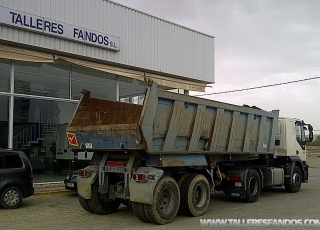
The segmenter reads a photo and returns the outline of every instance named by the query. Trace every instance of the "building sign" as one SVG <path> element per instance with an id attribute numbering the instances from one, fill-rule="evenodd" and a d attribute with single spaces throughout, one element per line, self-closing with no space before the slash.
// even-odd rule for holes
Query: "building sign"
<path id="1" fill-rule="evenodd" d="M 0 23 L 3 24 L 16 27 L 23 29 L 45 34 L 48 35 L 85 43 L 85 44 L 97 46 L 116 51 L 119 51 L 120 39 L 121 38 L 109 35 L 79 27 L 64 23 L 56 21 L 42 17 L 29 14 L 6 8 L 0 6 Z"/>

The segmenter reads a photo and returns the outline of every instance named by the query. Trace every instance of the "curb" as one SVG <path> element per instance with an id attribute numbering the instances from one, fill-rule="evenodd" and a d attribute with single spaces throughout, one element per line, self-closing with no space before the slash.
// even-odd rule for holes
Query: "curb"
<path id="1" fill-rule="evenodd" d="M 48 182 L 34 183 L 33 186 L 35 189 L 39 189 L 52 188 L 63 187 L 64 189 L 64 183 L 63 181 L 59 181 L 57 182 Z"/>
<path id="2" fill-rule="evenodd" d="M 51 182 L 39 183 L 35 183 L 33 184 L 34 188 L 34 196 L 50 195 L 69 194 L 75 194 L 75 192 L 70 190 L 65 189 L 64 182 L 62 181 L 58 181 L 60 182 Z"/>
<path id="3" fill-rule="evenodd" d="M 76 193 L 70 190 L 71 191 L 67 190 L 58 190 L 42 191 L 38 191 L 36 189 L 33 195 L 34 196 L 39 196 L 54 195 L 70 194 L 76 194 Z"/>

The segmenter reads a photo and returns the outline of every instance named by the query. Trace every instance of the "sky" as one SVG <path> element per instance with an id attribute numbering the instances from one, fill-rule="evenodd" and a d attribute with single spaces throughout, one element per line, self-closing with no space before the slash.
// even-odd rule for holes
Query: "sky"
<path id="1" fill-rule="evenodd" d="M 192 29 L 215 37 L 215 83 L 206 88 L 205 94 L 213 94 L 201 97 L 238 105 L 254 105 L 262 109 L 270 111 L 276 109 L 280 110 L 280 116 L 298 118 L 313 125 L 315 135 L 320 133 L 320 1 L 316 0 L 236 0 L 112 0 L 121 4 Z M 214 94 L 215 93 L 283 83 L 311 78 L 317 79 L 288 84 L 230 93 Z M 191 91 L 190 95 L 200 95 L 200 93 Z"/>

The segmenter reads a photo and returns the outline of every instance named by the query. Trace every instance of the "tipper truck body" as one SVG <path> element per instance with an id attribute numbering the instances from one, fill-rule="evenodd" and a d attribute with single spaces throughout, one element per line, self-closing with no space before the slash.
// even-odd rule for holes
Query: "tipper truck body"
<path id="1" fill-rule="evenodd" d="M 90 92 L 85 90 L 78 106 L 67 128 L 67 137 L 75 152 L 88 152 L 93 153 L 90 165 L 80 170 L 77 181 L 79 202 L 86 211 L 98 214 L 109 214 L 115 212 L 121 203 L 131 207 L 137 218 L 145 222 L 152 222 L 158 224 L 166 224 L 173 221 L 178 211 L 188 216 L 202 216 L 209 204 L 211 192 L 223 191 L 226 195 L 249 202 L 256 202 L 263 188 L 278 187 L 284 186 L 288 192 L 298 192 L 302 182 L 308 182 L 308 167 L 306 160 L 305 143 L 313 139 L 312 126 L 300 120 L 289 118 L 279 118 L 279 110 L 268 112 L 255 107 L 238 106 L 158 89 L 154 82 L 149 81 L 143 105 L 139 105 L 90 97 Z"/>

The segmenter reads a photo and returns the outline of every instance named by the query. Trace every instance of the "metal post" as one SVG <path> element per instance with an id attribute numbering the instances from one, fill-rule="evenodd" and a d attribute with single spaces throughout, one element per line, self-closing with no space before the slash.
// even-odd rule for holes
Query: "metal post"
<path id="1" fill-rule="evenodd" d="M 9 109 L 9 113 L 8 136 L 8 147 L 9 149 L 13 148 L 13 123 L 14 105 L 14 68 L 14 62 L 15 61 L 11 60 L 10 78 L 10 92 Z"/>
<path id="2" fill-rule="evenodd" d="M 72 92 L 72 79 L 73 71 L 72 66 L 70 63 L 69 76 L 69 99 L 72 99 L 72 95 L 73 97 Z"/>
<path id="3" fill-rule="evenodd" d="M 116 101 L 120 101 L 120 89 L 119 76 L 116 76 Z"/>

